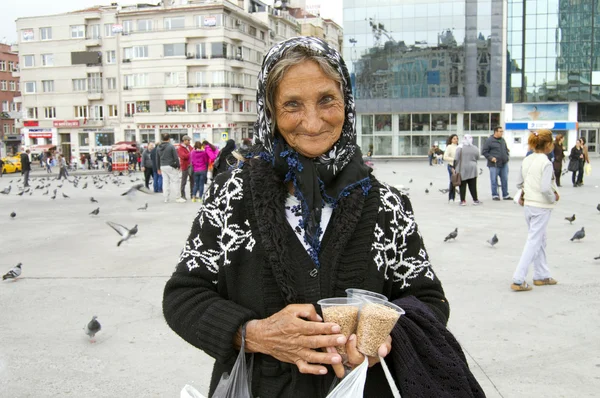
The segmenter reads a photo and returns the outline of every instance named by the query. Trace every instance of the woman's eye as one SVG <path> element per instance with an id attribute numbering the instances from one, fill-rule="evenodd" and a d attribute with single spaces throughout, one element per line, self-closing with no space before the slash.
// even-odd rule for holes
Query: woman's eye
<path id="1" fill-rule="evenodd" d="M 326 104 L 334 100 L 334 97 L 332 96 L 326 96 L 322 98 L 321 103 Z"/>
<path id="2" fill-rule="evenodd" d="M 299 104 L 295 101 L 289 101 L 284 104 L 285 107 L 297 107 L 298 105 Z"/>

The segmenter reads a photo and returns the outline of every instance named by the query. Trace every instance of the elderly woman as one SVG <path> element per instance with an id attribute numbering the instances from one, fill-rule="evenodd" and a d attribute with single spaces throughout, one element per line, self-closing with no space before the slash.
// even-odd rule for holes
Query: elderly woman
<path id="1" fill-rule="evenodd" d="M 477 187 L 477 162 L 480 156 L 478 148 L 472 144 L 473 139 L 471 135 L 465 134 L 461 143 L 461 147 L 457 148 L 455 156 L 455 168 L 456 172 L 460 173 L 461 178 L 460 193 L 460 206 L 466 206 L 466 191 L 468 187 L 473 200 L 473 205 L 480 205 L 482 202 L 478 200 Z"/>
<path id="2" fill-rule="evenodd" d="M 175 271 L 165 288 L 163 305 L 164 315 L 171 328 L 185 340 L 215 358 L 209 394 L 213 393 L 222 374 L 231 370 L 240 347 L 242 327 L 246 328 L 245 350 L 255 354 L 251 385 L 255 397 L 325 397 L 334 378 L 333 365 L 339 370 L 342 359 L 332 347 L 346 344 L 349 366 L 355 366 L 365 359 L 356 349 L 356 337 L 340 334 L 340 325 L 323 322 L 316 308 L 318 299 L 345 296 L 345 289 L 355 287 L 381 293 L 405 308 L 408 318 L 417 312 L 443 329 L 449 315 L 449 308 L 440 282 L 433 271 L 407 197 L 375 178 L 364 164 L 356 142 L 354 102 L 348 72 L 339 54 L 320 39 L 301 37 L 287 40 L 274 46 L 266 56 L 259 76 L 258 109 L 254 146 L 245 154 L 243 166 L 222 173 L 215 179 L 195 220 Z M 365 396 L 392 397 L 378 358 L 372 357 L 365 387 Z M 430 331 L 424 331 L 417 342 L 408 345 L 409 337 L 392 341 L 390 336 L 377 352 L 384 357 L 392 351 L 392 357 L 414 352 Z M 411 375 L 398 376 L 398 371 L 409 372 L 417 367 L 389 358 L 395 368 L 400 385 L 414 384 Z"/>

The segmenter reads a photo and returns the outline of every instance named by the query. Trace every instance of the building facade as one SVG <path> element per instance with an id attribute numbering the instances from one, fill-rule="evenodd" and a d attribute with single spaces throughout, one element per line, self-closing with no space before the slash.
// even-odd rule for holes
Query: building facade
<path id="1" fill-rule="evenodd" d="M 55 144 L 63 152 L 77 156 L 81 153 L 107 151 L 117 141 L 136 141 L 142 143 L 158 141 L 161 133 L 169 132 L 177 143 L 185 135 L 192 136 L 194 141 L 206 139 L 220 146 L 229 138 L 239 141 L 251 135 L 256 115 L 256 78 L 269 42 L 269 25 L 245 11 L 246 3 L 223 0 L 186 0 L 171 4 L 98 7 L 60 15 L 17 19 L 19 38 L 17 46 L 21 67 L 19 74 L 23 88 L 21 128 L 25 146 Z"/>
<path id="2" fill-rule="evenodd" d="M 374 156 L 424 156 L 433 144 L 437 144 L 443 149 L 450 134 L 470 133 L 475 137 L 474 144 L 480 147 L 496 125 L 501 124 L 504 98 L 503 57 L 503 0 L 385 0 L 374 2 L 366 0 L 344 0 L 344 25 L 343 56 L 350 70 L 356 102 L 359 143 L 364 153 L 370 150 Z"/>
<path id="3" fill-rule="evenodd" d="M 507 62 L 508 68 L 506 89 L 507 95 L 507 130 L 512 130 L 515 137 L 525 143 L 528 131 L 540 128 L 551 128 L 554 133 L 565 134 L 567 148 L 574 146 L 576 138 L 584 136 L 587 140 L 589 154 L 600 154 L 600 43 L 600 2 L 596 0 L 549 0 L 539 1 L 509 0 L 507 11 Z"/>
<path id="4" fill-rule="evenodd" d="M 11 51 L 10 45 L 4 44 L 0 44 L 0 102 L 1 106 L 0 111 L 0 157 L 17 153 L 21 142 L 21 137 L 15 125 L 15 121 L 18 117 L 19 104 L 15 101 L 15 97 L 19 97 L 20 84 L 18 78 L 13 76 L 13 72 L 18 71 L 19 65 L 18 55 Z"/>

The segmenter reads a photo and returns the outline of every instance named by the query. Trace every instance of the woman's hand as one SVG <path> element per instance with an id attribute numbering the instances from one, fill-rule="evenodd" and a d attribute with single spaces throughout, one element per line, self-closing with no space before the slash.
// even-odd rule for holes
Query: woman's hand
<path id="1" fill-rule="evenodd" d="M 312 304 L 292 304 L 266 319 L 249 321 L 246 330 L 246 345 L 249 352 L 260 352 L 271 356 L 283 362 L 295 364 L 301 373 L 320 375 L 327 374 L 327 367 L 318 364 L 341 364 L 342 358 L 337 352 L 322 352 L 321 349 L 346 344 L 346 337 L 341 332 L 340 326 L 333 323 L 324 323 Z"/>
<path id="2" fill-rule="evenodd" d="M 558 193 L 559 192 L 554 192 L 555 197 L 555 201 L 559 201 L 560 197 Z"/>
<path id="3" fill-rule="evenodd" d="M 357 338 L 356 334 L 352 334 L 349 338 L 346 345 L 346 349 L 348 357 L 348 361 L 347 365 L 353 368 L 361 364 L 364 360 L 364 355 L 358 351 L 357 344 Z M 378 348 L 378 356 L 374 357 L 368 356 L 369 366 L 370 367 L 380 362 L 379 355 L 383 358 L 387 356 L 391 350 L 392 340 L 390 335 L 388 335 L 385 342 Z M 339 378 L 340 376 L 338 373 L 336 368 L 336 374 Z"/>

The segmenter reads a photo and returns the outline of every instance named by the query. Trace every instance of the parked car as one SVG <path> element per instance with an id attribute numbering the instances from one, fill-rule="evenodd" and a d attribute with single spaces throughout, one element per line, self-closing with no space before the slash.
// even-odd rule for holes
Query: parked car
<path id="1" fill-rule="evenodd" d="M 2 174 L 5 174 L 19 172 L 21 171 L 21 164 L 19 160 L 18 164 L 14 159 L 15 158 L 4 158 L 2 159 L 4 163 L 2 169 Z"/>

